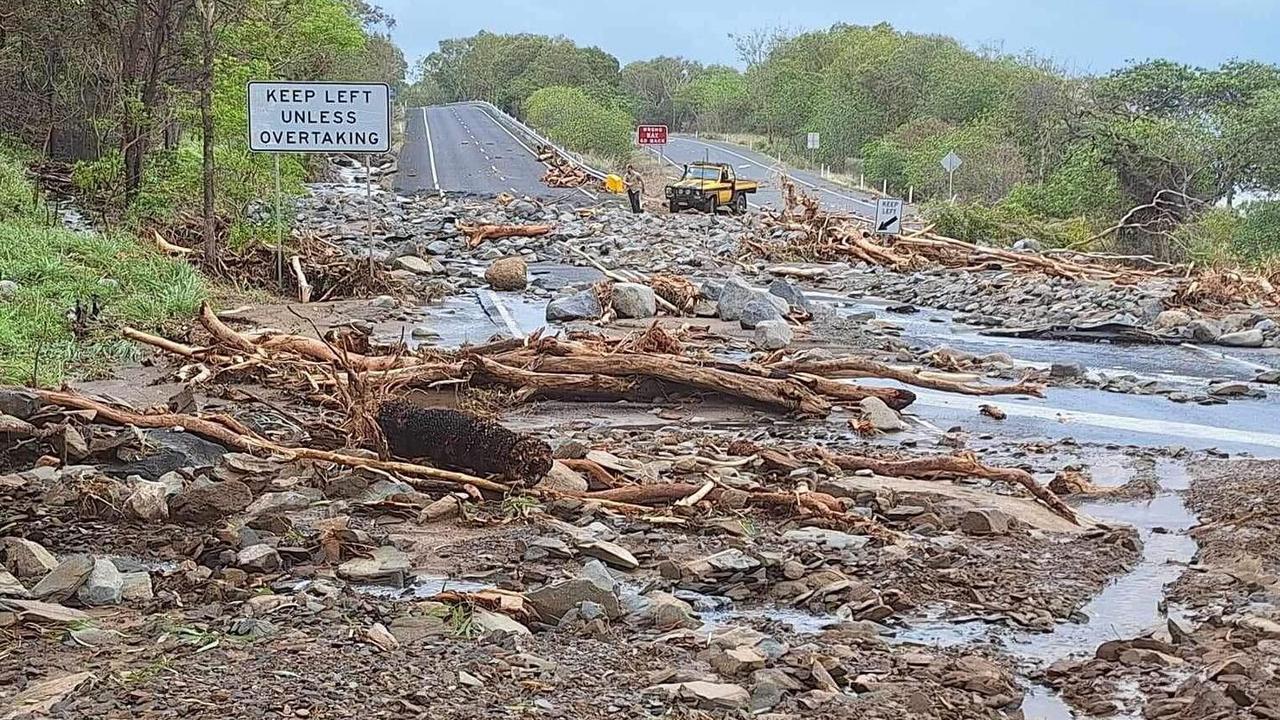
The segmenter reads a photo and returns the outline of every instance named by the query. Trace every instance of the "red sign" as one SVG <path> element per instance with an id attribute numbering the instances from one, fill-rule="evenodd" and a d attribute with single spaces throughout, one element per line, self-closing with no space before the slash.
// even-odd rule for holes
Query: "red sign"
<path id="1" fill-rule="evenodd" d="M 667 145 L 668 125 L 640 125 L 637 129 L 637 143 L 640 145 Z"/>

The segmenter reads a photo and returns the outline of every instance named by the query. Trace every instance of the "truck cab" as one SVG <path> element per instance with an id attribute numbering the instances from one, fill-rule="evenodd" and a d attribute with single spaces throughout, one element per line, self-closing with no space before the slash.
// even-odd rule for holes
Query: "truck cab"
<path id="1" fill-rule="evenodd" d="M 723 163 L 696 162 L 684 166 L 682 177 L 665 188 L 665 195 L 668 200 L 670 212 L 675 213 L 687 208 L 714 213 L 718 207 L 726 206 L 734 213 L 746 212 L 747 207 L 747 194 L 756 192 L 759 186 L 756 181 L 738 179 L 731 164 Z"/>

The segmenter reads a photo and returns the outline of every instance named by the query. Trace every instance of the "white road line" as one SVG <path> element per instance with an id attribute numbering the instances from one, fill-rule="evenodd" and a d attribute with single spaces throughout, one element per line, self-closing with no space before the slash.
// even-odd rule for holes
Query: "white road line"
<path id="1" fill-rule="evenodd" d="M 496 120 L 485 111 L 481 109 L 482 110 L 477 110 L 507 134 L 529 153 L 536 158 L 538 157 L 537 153 L 501 123 Z"/>
<path id="2" fill-rule="evenodd" d="M 433 147 L 429 125 L 427 118 L 427 107 L 421 108 L 425 132 L 428 151 L 432 182 L 440 196 L 443 197 L 443 191 L 439 184 L 438 179 Z"/>
<path id="3" fill-rule="evenodd" d="M 783 172 L 795 182 L 815 190 L 828 193 L 837 197 L 874 209 L 877 205 L 868 201 L 843 194 L 827 188 L 814 185 L 796 176 L 784 168 Z M 672 139 L 693 143 L 724 152 L 744 160 L 758 166 L 761 164 L 756 160 L 723 147 L 692 139 L 680 137 Z"/>
<path id="4" fill-rule="evenodd" d="M 1095 427 L 1173 437 L 1195 438 L 1210 441 L 1246 444 L 1280 448 L 1280 435 L 1265 432 L 1218 427 L 1185 422 L 1144 418 L 1062 409 L 1040 404 L 1010 403 L 1001 403 L 1001 407 L 1010 417 L 1021 417 L 1081 424 Z M 948 408 L 977 412 L 985 398 L 962 397 L 916 388 L 911 389 L 917 396 L 916 406 Z"/>

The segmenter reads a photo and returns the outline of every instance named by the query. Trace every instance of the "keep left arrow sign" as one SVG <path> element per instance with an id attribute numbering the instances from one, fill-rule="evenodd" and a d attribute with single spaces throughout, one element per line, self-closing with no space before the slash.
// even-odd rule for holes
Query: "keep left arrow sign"
<path id="1" fill-rule="evenodd" d="M 886 232 L 898 225 L 899 219 L 896 215 L 882 221 L 878 227 L 878 232 Z"/>

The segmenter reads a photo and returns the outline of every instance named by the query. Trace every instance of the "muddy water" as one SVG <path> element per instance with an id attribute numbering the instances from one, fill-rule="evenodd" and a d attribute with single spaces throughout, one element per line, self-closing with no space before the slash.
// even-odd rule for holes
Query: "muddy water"
<path id="1" fill-rule="evenodd" d="M 1130 572 L 1116 579 L 1081 610 L 1090 622 L 1079 624 L 1063 624 L 1049 634 L 1013 636 L 1008 642 L 1010 651 L 1044 665 L 1072 656 L 1092 654 L 1098 645 L 1109 640 L 1131 638 L 1166 621 L 1163 587 L 1177 578 L 1196 551 L 1196 543 L 1185 533 L 1197 520 L 1185 506 L 1180 492 L 1188 488 L 1189 482 L 1184 465 L 1161 459 L 1155 468 L 1160 490 L 1153 499 L 1127 502 L 1088 502 L 1077 509 L 1105 523 L 1128 524 L 1135 528 L 1144 544 L 1142 558 Z M 1032 686 L 1021 709 L 1027 719 L 1062 720 L 1076 717 L 1063 700 L 1046 687 Z M 1177 608 L 1168 608 L 1167 612 L 1177 616 Z"/>

